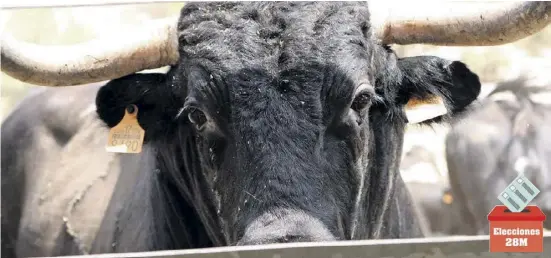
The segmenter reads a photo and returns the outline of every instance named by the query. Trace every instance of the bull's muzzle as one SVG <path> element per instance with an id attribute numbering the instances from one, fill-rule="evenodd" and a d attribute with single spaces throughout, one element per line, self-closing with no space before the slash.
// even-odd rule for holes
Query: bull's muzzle
<path id="1" fill-rule="evenodd" d="M 243 237 L 238 241 L 237 245 L 252 245 L 278 243 L 297 242 L 310 242 L 333 241 L 337 239 L 334 236 L 320 220 L 300 210 L 282 209 L 272 212 L 267 212 L 255 219 L 246 229 Z"/>

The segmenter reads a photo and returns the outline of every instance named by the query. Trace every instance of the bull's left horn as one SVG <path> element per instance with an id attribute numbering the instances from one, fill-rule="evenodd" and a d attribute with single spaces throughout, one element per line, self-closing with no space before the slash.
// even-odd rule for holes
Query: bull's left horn
<path id="1" fill-rule="evenodd" d="M 176 27 L 178 16 L 148 22 L 147 26 L 142 26 L 135 29 L 123 31 L 88 42 L 70 46 L 42 46 L 18 41 L 8 35 L 3 35 L 1 45 L 1 67 L 3 72 L 21 81 L 44 86 L 69 86 L 102 81 L 116 78 L 147 69 L 152 69 L 176 63 L 178 59 L 178 45 Z"/>
<path id="2" fill-rule="evenodd" d="M 370 1 L 371 22 L 375 34 L 385 44 L 425 44 L 455 46 L 488 46 L 506 44 L 522 39 L 538 32 L 551 23 L 551 2 L 542 1 L 520 2 L 488 2 L 484 3 L 464 2 L 427 2 L 428 6 L 420 2 L 412 1 L 396 3 L 390 3 L 382 1 Z"/>

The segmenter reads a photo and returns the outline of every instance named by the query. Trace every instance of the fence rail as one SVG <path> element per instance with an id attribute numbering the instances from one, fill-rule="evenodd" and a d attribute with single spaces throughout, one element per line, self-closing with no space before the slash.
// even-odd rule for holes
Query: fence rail
<path id="1" fill-rule="evenodd" d="M 306 257 L 319 258 L 428 258 L 476 258 L 480 257 L 489 258 L 515 257 L 530 258 L 551 258 L 551 233 L 547 232 L 544 235 L 544 253 L 489 253 L 489 236 L 462 236 L 414 239 L 369 240 L 316 243 L 302 243 L 233 247 L 227 247 L 199 249 L 132 253 L 108 254 L 85 256 L 65 256 L 64 258 L 184 258 L 298 258 Z"/>

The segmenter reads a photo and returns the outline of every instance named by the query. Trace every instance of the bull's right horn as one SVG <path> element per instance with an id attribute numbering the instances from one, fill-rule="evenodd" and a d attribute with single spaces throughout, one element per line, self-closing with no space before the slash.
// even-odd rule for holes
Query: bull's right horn
<path id="1" fill-rule="evenodd" d="M 147 22 L 147 25 L 130 30 L 117 32 L 117 34 L 102 37 L 89 42 L 70 46 L 42 46 L 18 41 L 8 35 L 3 35 L 1 45 L 1 67 L 3 72 L 21 81 L 44 86 L 65 86 L 76 85 L 113 79 L 146 69 L 152 69 L 177 63 L 178 57 L 178 45 L 176 29 L 178 15 L 167 18 Z"/>
<path id="2" fill-rule="evenodd" d="M 541 1 L 531 1 L 523 2 L 519 1 L 505 2 L 450 2 L 444 1 L 430 2 L 428 7 L 421 2 L 411 1 L 405 1 L 397 3 L 381 1 L 370 1 L 371 21 L 375 36 L 382 40 L 382 44 L 425 44 L 455 46 L 489 46 L 507 44 L 525 38 L 538 32 L 551 23 L 551 2 Z"/>

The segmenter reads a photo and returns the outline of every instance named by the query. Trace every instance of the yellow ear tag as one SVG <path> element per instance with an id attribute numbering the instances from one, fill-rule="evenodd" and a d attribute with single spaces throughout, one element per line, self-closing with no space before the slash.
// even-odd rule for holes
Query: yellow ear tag
<path id="1" fill-rule="evenodd" d="M 143 141 L 145 133 L 146 132 L 142 129 L 137 120 L 138 109 L 136 105 L 131 104 L 126 107 L 124 116 L 120 122 L 115 126 L 111 128 L 109 134 L 106 149 L 108 152 L 127 153 L 140 153 L 142 150 Z"/>

